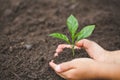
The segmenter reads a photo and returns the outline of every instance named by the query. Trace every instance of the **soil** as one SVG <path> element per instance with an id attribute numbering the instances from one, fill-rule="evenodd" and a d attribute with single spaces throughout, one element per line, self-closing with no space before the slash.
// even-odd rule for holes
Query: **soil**
<path id="1" fill-rule="evenodd" d="M 104 48 L 108 50 L 116 50 L 120 49 L 120 16 L 120 4 L 119 6 L 120 0 L 0 0 L 0 54 L 0 80 L 65 80 L 56 75 L 56 74 L 49 66 L 48 64 L 50 60 L 54 59 L 53 55 L 58 44 L 64 43 L 65 42 L 53 38 L 48 36 L 48 34 L 55 32 L 65 33 L 63 34 L 69 35 L 69 32 L 67 31 L 66 22 L 66 18 L 71 14 L 75 15 L 79 21 L 79 30 L 85 26 L 89 24 L 95 24 L 96 28 L 93 34 L 88 39 L 92 40 L 96 42 L 102 46 Z M 71 60 L 73 59 L 71 52 L 71 50 L 67 49 L 65 49 L 62 56 L 57 59 L 57 62 L 61 62 Z M 86 52 L 81 50 L 77 50 L 76 55 L 76 57 L 89 57 Z"/>

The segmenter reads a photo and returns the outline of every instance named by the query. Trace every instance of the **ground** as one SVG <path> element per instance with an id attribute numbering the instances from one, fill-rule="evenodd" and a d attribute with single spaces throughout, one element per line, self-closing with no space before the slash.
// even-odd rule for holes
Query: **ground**
<path id="1" fill-rule="evenodd" d="M 102 46 L 104 48 L 108 50 L 116 50 L 120 49 L 120 19 L 120 15 L 119 8 L 120 10 L 119 0 L 0 0 L 0 54 L 0 80 L 64 80 L 55 74 L 55 73 L 48 65 L 49 61 L 53 59 L 53 55 L 58 44 L 63 43 L 65 42 L 53 38 L 48 36 L 48 34 L 55 32 L 60 32 L 69 35 L 69 33 L 66 26 L 66 20 L 69 15 L 72 14 L 78 18 L 79 22 L 79 30 L 85 26 L 91 24 L 95 24 L 96 26 L 94 33 L 88 39 L 92 40 L 96 42 Z M 66 59 L 71 60 L 68 58 L 73 58 L 70 50 L 65 50 L 64 53 L 66 53 L 70 56 L 63 56 L 59 59 L 61 62 L 61 59 Z M 86 53 L 78 51 L 76 55 L 78 56 L 76 57 L 89 57 Z"/>

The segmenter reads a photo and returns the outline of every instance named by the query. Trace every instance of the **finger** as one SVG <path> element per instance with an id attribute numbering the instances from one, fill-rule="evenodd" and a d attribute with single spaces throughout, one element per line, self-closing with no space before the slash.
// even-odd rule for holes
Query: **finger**
<path id="1" fill-rule="evenodd" d="M 75 46 L 82 47 L 87 51 L 88 55 L 90 55 L 93 59 L 97 59 L 101 57 L 105 57 L 104 56 L 105 51 L 104 53 L 105 50 L 100 46 L 96 43 L 92 41 L 85 39 L 83 39 L 79 41 L 75 44 L 77 45 Z"/>
<path id="2" fill-rule="evenodd" d="M 92 43 L 92 41 L 85 39 L 83 39 L 75 43 L 76 45 L 76 46 L 85 48 L 86 49 L 90 48 L 89 47 Z"/>
<path id="3" fill-rule="evenodd" d="M 61 70 L 60 71 L 60 72 L 64 72 L 74 68 L 74 66 L 70 64 L 72 64 L 72 61 L 67 61 L 69 62 L 64 62 L 60 64 L 59 65 Z"/>
<path id="4" fill-rule="evenodd" d="M 73 78 L 77 75 L 72 75 L 75 73 L 74 69 L 70 69 L 70 70 L 64 72 L 58 73 L 57 74 L 63 78 L 67 80 L 73 80 Z"/>
<path id="5" fill-rule="evenodd" d="M 54 57 L 58 56 L 59 53 L 63 51 L 63 49 L 67 47 L 68 48 L 70 48 L 70 45 L 66 44 L 62 44 L 58 45 L 58 46 L 56 50 L 56 54 L 55 52 Z"/>
<path id="6" fill-rule="evenodd" d="M 49 64 L 53 70 L 55 70 L 57 72 L 61 72 L 61 70 L 60 65 L 55 64 L 53 60 L 50 62 L 49 63 Z"/>
<path id="7" fill-rule="evenodd" d="M 64 78 L 66 77 L 61 74 L 59 74 L 60 70 L 60 66 L 54 63 L 53 60 L 50 62 L 49 63 L 50 67 L 60 76 L 63 78 Z"/>
<path id="8" fill-rule="evenodd" d="M 71 48 L 71 45 L 65 44 L 62 44 L 58 45 L 58 46 L 56 50 L 57 53 L 62 52 L 64 48 Z"/>
<path id="9" fill-rule="evenodd" d="M 76 46 L 81 47 L 83 47 L 87 52 L 90 56 L 94 58 L 94 55 L 97 55 L 93 53 L 96 53 L 95 50 L 97 46 L 94 45 L 97 44 L 92 41 L 85 39 L 83 39 L 79 41 L 76 43 Z M 97 49 L 99 49 L 98 47 Z"/>
<path id="10" fill-rule="evenodd" d="M 68 80 L 69 79 L 70 79 L 71 72 L 72 73 L 74 72 L 72 70 L 74 69 L 73 65 L 70 64 L 72 64 L 70 60 L 69 62 L 65 62 L 60 64 L 56 66 L 55 67 L 55 72 L 60 76 L 63 78 Z"/>
<path id="11" fill-rule="evenodd" d="M 62 44 L 58 45 L 58 46 L 56 50 L 56 53 L 54 55 L 55 57 L 58 56 L 59 53 L 63 51 L 64 48 L 72 48 L 72 45 L 65 44 Z M 74 49 L 81 49 L 79 47 L 75 46 Z"/>
<path id="12" fill-rule="evenodd" d="M 70 64 L 72 64 L 71 61 L 62 63 L 58 65 L 53 62 L 53 60 L 48 64 L 57 72 L 63 72 L 69 70 L 73 68 L 73 65 Z"/>

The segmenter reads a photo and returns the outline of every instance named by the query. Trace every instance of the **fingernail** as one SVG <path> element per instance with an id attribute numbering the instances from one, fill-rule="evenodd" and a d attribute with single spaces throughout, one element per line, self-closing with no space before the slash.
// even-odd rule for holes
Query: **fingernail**
<path id="1" fill-rule="evenodd" d="M 57 72 L 61 72 L 60 64 L 59 66 L 58 64 L 55 68 L 55 69 Z"/>

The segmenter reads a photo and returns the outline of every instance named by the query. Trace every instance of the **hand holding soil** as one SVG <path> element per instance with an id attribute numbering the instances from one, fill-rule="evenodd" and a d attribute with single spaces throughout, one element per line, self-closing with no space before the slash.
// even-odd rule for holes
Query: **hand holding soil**
<path id="1" fill-rule="evenodd" d="M 87 78 L 87 79 L 92 78 L 103 78 L 107 79 L 105 78 L 113 79 L 120 78 L 119 76 L 120 72 L 119 68 L 120 64 L 119 59 L 120 59 L 119 54 L 120 56 L 120 50 L 116 51 L 108 51 L 104 49 L 96 43 L 92 41 L 85 39 L 83 39 L 76 43 L 76 47 L 74 48 L 81 49 L 79 48 L 83 48 L 87 51 L 88 55 L 92 58 L 80 58 L 74 59 L 70 61 L 61 63 L 62 64 L 55 64 L 53 60 L 48 64 L 54 69 L 57 74 L 65 79 L 72 80 L 77 80 Z M 56 55 L 57 55 L 61 52 L 62 52 L 64 48 L 71 48 L 71 45 L 63 44 L 61 46 L 60 44 L 56 50 L 55 56 Z"/>

